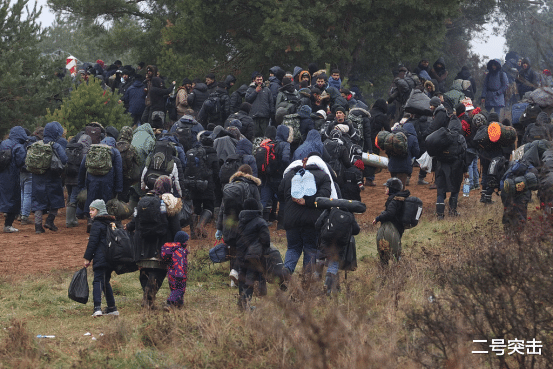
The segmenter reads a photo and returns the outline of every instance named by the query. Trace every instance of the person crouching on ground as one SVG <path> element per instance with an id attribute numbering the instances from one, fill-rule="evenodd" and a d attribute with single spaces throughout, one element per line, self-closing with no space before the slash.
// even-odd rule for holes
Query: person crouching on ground
<path id="1" fill-rule="evenodd" d="M 107 239 L 106 237 L 107 229 L 110 225 L 110 223 L 115 221 L 115 217 L 108 215 L 105 203 L 102 199 L 96 199 L 89 206 L 90 216 L 92 222 L 89 240 L 84 256 L 84 267 L 87 268 L 93 259 L 93 269 L 94 273 L 93 286 L 93 295 L 94 311 L 92 316 L 96 317 L 104 315 L 111 315 L 118 316 L 119 313 L 115 305 L 115 301 L 110 281 L 112 269 L 109 266 L 106 260 Z M 103 291 L 107 305 L 107 309 L 102 312 L 101 307 L 101 299 Z"/>

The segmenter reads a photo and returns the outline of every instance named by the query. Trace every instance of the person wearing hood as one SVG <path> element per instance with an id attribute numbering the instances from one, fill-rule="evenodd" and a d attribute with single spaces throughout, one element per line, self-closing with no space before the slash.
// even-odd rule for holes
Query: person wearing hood
<path id="1" fill-rule="evenodd" d="M 107 174 L 103 175 L 94 175 L 87 171 L 86 159 L 90 152 L 83 157 L 79 171 L 79 189 L 87 189 L 87 196 L 84 211 L 88 213 L 91 202 L 97 199 L 101 199 L 107 202 L 115 197 L 123 191 L 123 178 L 122 159 L 120 154 L 116 147 L 116 141 L 111 137 L 106 137 L 100 144 L 109 146 L 111 157 L 111 168 Z M 89 218 L 89 225 L 92 223 Z"/>
<path id="2" fill-rule="evenodd" d="M 150 88 L 150 102 L 151 100 L 150 111 L 151 109 L 150 117 L 148 121 L 152 126 L 159 129 L 163 129 L 165 126 L 165 105 L 167 96 L 172 93 L 176 83 L 177 82 L 173 81 L 171 86 L 165 89 L 164 81 L 159 77 L 153 77 Z M 154 123 L 158 121 L 161 123 Z"/>
<path id="3" fill-rule="evenodd" d="M 277 66 L 273 66 L 273 67 L 269 69 L 269 90 L 271 91 L 273 98 L 275 101 L 275 106 L 279 104 L 276 103 L 277 96 L 281 87 L 283 86 L 282 82 L 285 75 L 285 72 L 281 67 Z"/>
<path id="4" fill-rule="evenodd" d="M 388 167 L 391 177 L 395 177 L 400 179 L 404 187 L 408 185 L 413 169 L 412 162 L 413 164 L 413 159 L 419 157 L 420 151 L 416 131 L 412 122 L 406 121 L 405 123 L 392 130 L 392 132 L 402 132 L 407 136 L 408 142 L 408 146 L 407 155 L 403 157 L 393 156 L 389 157 Z"/>
<path id="5" fill-rule="evenodd" d="M 434 95 L 435 97 L 436 88 L 434 83 L 433 80 L 428 80 L 424 82 L 424 86 L 423 91 L 429 98 L 432 98 Z"/>
<path id="6" fill-rule="evenodd" d="M 247 84 L 243 84 L 235 91 L 230 95 L 230 113 L 232 114 L 237 112 L 242 109 L 241 108 L 241 104 L 243 103 L 245 97 L 246 91 L 247 91 L 249 87 Z"/>
<path id="7" fill-rule="evenodd" d="M 303 143 L 306 139 L 308 132 L 315 129 L 314 121 L 311 117 L 311 113 L 312 113 L 311 109 L 308 105 L 304 105 L 299 108 L 298 113 L 300 120 L 300 127 L 299 125 L 301 137 Z"/>
<path id="8" fill-rule="evenodd" d="M 465 93 L 466 96 L 472 99 L 473 99 L 476 94 L 476 83 L 474 79 L 471 74 L 468 66 L 463 66 L 461 70 L 457 75 L 455 78 L 456 80 L 460 79 L 464 81 L 470 81 L 470 87 L 466 89 L 463 89 Z"/>
<path id="9" fill-rule="evenodd" d="M 224 82 L 226 87 L 227 93 L 228 94 L 230 90 L 235 84 L 237 79 L 236 78 L 236 77 L 231 74 L 230 74 L 226 76 Z"/>
<path id="10" fill-rule="evenodd" d="M 437 59 L 429 73 L 430 77 L 438 82 L 436 87 L 440 92 L 445 93 L 446 91 L 445 81 L 446 81 L 448 74 L 445 64 L 444 58 L 441 57 Z"/>
<path id="11" fill-rule="evenodd" d="M 253 118 L 255 127 L 255 137 L 262 137 L 269 123 L 270 119 L 275 113 L 275 99 L 274 99 L 270 89 L 264 86 L 263 77 L 260 73 L 257 73 L 254 80 L 248 89 L 245 96 L 245 100 L 252 105 L 250 112 L 250 116 Z"/>
<path id="12" fill-rule="evenodd" d="M 36 233 L 45 233 L 44 226 L 52 231 L 56 231 L 59 229 L 54 225 L 54 221 L 59 209 L 64 207 L 65 203 L 62 178 L 60 174 L 49 170 L 42 174 L 33 174 L 32 187 L 32 208 L 34 211 Z M 63 146 L 57 142 L 62 140 L 63 128 L 59 122 L 51 122 L 45 125 L 43 143 L 52 143 L 52 148 L 64 166 L 68 159 Z M 48 211 L 48 216 L 43 228 L 42 221 L 43 213 Z"/>
<path id="13" fill-rule="evenodd" d="M 141 122 L 141 118 L 144 111 L 146 107 L 145 102 L 146 93 L 144 84 L 141 76 L 137 76 L 132 84 L 125 92 L 123 96 L 122 100 L 128 107 L 128 111 L 131 116 L 133 120 L 133 126 L 140 126 Z"/>
<path id="14" fill-rule="evenodd" d="M 538 115 L 535 123 L 531 123 L 526 127 L 524 135 L 523 134 L 522 144 L 530 143 L 536 140 L 547 140 L 551 141 L 553 137 L 553 125 L 551 125 L 551 120 L 547 113 L 542 111 Z"/>
<path id="15" fill-rule="evenodd" d="M 419 63 L 417 67 L 413 70 L 413 74 L 417 75 L 421 81 L 421 82 L 426 81 L 430 81 L 431 79 L 430 75 L 429 74 L 429 61 L 426 59 L 422 59 Z"/>
<path id="16" fill-rule="evenodd" d="M 3 231 L 5 233 L 13 233 L 19 230 L 12 226 L 14 221 L 21 209 L 20 169 L 24 167 L 26 154 L 25 144 L 28 139 L 25 129 L 20 126 L 11 127 L 9 138 L 0 143 L 0 151 L 9 150 L 12 157 L 6 165 L 0 168 L 0 212 L 6 213 Z"/>
<path id="17" fill-rule="evenodd" d="M 300 101 L 300 97 L 298 92 L 295 87 L 290 78 L 285 77 L 282 81 L 282 87 L 278 91 L 276 98 L 276 102 L 275 107 L 277 111 L 277 116 L 280 110 L 286 115 L 295 113 L 299 106 Z"/>
<path id="18" fill-rule="evenodd" d="M 255 138 L 254 133 L 254 121 L 249 115 L 251 108 L 251 104 L 245 102 L 240 105 L 239 110 L 229 116 L 225 122 L 224 127 L 225 129 L 229 127 L 231 122 L 236 119 L 240 121 L 241 125 L 239 129 L 242 135 L 244 135 L 247 139 L 251 141 Z"/>
<path id="19" fill-rule="evenodd" d="M 517 89 L 519 94 L 519 98 L 522 99 L 525 93 L 532 91 L 539 87 L 540 80 L 540 76 L 531 67 L 530 59 L 526 57 L 522 59 L 521 64 L 521 69 L 518 74 L 516 80 Z"/>
<path id="20" fill-rule="evenodd" d="M 79 156 L 75 155 L 80 149 L 82 155 L 86 155 L 92 144 L 92 138 L 86 134 L 82 134 L 77 142 L 70 145 L 72 146 L 65 151 L 68 156 L 68 161 L 65 173 L 65 178 L 64 182 L 67 190 L 66 224 L 66 227 L 69 228 L 78 226 L 77 213 L 77 198 L 80 191 L 78 184 L 78 178 L 81 161 Z"/>
<path id="21" fill-rule="evenodd" d="M 194 117 L 196 118 L 200 111 L 205 101 L 209 96 L 208 88 L 206 84 L 199 79 L 193 79 L 193 88 L 192 92 L 188 95 L 187 99 L 189 107 L 191 107 L 194 112 Z"/>
<path id="22" fill-rule="evenodd" d="M 488 72 L 484 80 L 481 98 L 481 104 L 490 114 L 493 110 L 500 116 L 502 108 L 505 107 L 505 93 L 508 87 L 508 78 L 506 73 L 501 70 L 501 65 L 498 59 L 492 59 L 487 64 L 487 68 Z"/>
<path id="23" fill-rule="evenodd" d="M 252 170 L 253 177 L 258 177 L 258 170 L 255 158 L 252 155 L 253 145 L 247 138 L 242 138 L 237 142 L 235 153 L 242 156 L 242 163 L 250 166 Z"/>
<path id="24" fill-rule="evenodd" d="M 320 156 L 327 162 L 330 158 L 329 154 L 326 151 L 322 142 L 320 133 L 314 129 L 309 131 L 304 142 L 295 150 L 292 160 L 302 160 L 308 157 L 310 153 L 316 152 Z"/>
<path id="25" fill-rule="evenodd" d="M 389 178 L 385 184 L 386 190 L 385 194 L 388 196 L 385 205 L 385 210 L 373 220 L 372 224 L 381 223 L 379 231 L 385 234 L 391 234 L 391 237 L 383 237 L 387 239 L 397 240 L 397 242 L 377 242 L 377 249 L 379 253 L 381 265 L 386 266 L 388 265 L 390 258 L 394 258 L 395 262 L 399 261 L 401 257 L 401 238 L 404 232 L 404 227 L 401 219 L 403 214 L 404 200 L 410 196 L 410 190 L 404 190 L 403 183 L 397 178 Z"/>
<path id="26" fill-rule="evenodd" d="M 388 109 L 386 100 L 382 99 L 377 99 L 373 105 L 370 111 L 370 123 L 371 139 L 371 143 L 381 130 L 385 130 L 391 133 L 391 128 L 389 122 L 387 114 Z M 375 186 L 374 180 L 376 168 L 372 166 L 366 166 L 364 171 L 364 175 L 366 179 L 365 185 L 370 187 Z M 376 146 L 372 146 L 372 153 L 379 155 L 381 150 Z"/>
<path id="27" fill-rule="evenodd" d="M 292 73 L 292 77 L 294 84 L 297 90 L 299 87 L 299 85 L 301 81 L 300 77 L 300 73 L 304 69 L 298 66 L 295 66 Z"/>

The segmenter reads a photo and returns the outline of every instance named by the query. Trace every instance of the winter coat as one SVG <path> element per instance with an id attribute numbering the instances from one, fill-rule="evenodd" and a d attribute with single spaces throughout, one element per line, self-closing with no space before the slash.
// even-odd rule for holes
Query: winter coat
<path id="1" fill-rule="evenodd" d="M 190 129 L 191 133 L 191 138 L 190 142 L 178 142 L 185 148 L 190 148 L 194 146 L 198 141 L 197 137 L 200 132 L 204 130 L 203 126 L 199 123 L 195 121 L 193 117 L 186 115 L 179 119 L 179 121 L 175 122 L 171 128 L 169 133 L 176 133 L 177 128 L 183 123 Z M 188 124 L 190 122 L 193 124 Z M 155 140 L 155 134 L 154 137 Z M 153 135 L 153 130 L 152 133 Z M 153 150 L 153 145 L 152 148 Z"/>
<path id="2" fill-rule="evenodd" d="M 106 259 L 107 241 L 107 230 L 110 225 L 110 223 L 115 221 L 115 217 L 110 215 L 98 215 L 93 219 L 91 227 L 86 250 L 84 255 L 84 259 L 93 261 L 93 271 L 102 268 L 108 268 L 109 265 Z"/>
<path id="3" fill-rule="evenodd" d="M 217 156 L 217 151 L 211 146 L 202 146 L 205 150 L 207 158 L 205 165 L 206 165 L 206 169 L 211 171 L 211 175 L 202 179 L 209 181 L 206 190 L 200 193 L 195 190 L 191 191 L 192 193 L 192 198 L 199 199 L 204 199 L 211 200 L 214 196 L 214 192 L 216 184 L 219 184 L 219 172 L 220 168 L 219 164 L 219 160 Z"/>
<path id="4" fill-rule="evenodd" d="M 425 138 L 432 133 L 443 127 L 447 128 L 449 121 L 447 112 L 444 106 L 440 105 L 440 106 L 436 107 L 433 113 L 433 118 L 429 125 L 427 129 L 423 134 L 424 138 Z"/>
<path id="5" fill-rule="evenodd" d="M 435 181 L 438 191 L 443 190 L 453 193 L 460 191 L 460 187 L 463 179 L 463 173 L 468 172 L 468 163 L 466 163 L 466 153 L 463 152 L 454 162 L 442 162 L 438 156 L 436 159 L 437 164 L 435 170 Z M 464 141 L 464 135 L 461 122 L 456 116 L 453 116 L 447 127 L 450 131 L 462 135 Z"/>
<path id="6" fill-rule="evenodd" d="M 196 114 L 198 114 L 202 107 L 204 102 L 209 96 L 207 85 L 204 83 L 197 83 L 194 88 L 192 92 L 188 95 L 187 99 L 189 106 L 193 109 Z"/>
<path id="7" fill-rule="evenodd" d="M 238 214 L 230 213 L 231 214 L 226 214 L 224 202 L 221 202 L 220 210 L 218 214 L 216 225 L 217 230 L 221 230 L 223 233 L 223 239 L 227 242 L 234 243 L 238 235 Z M 251 175 L 239 171 L 231 176 L 229 183 L 236 182 L 243 182 L 248 184 L 251 197 L 260 202 L 260 196 L 259 187 L 261 184 L 261 180 Z"/>
<path id="8" fill-rule="evenodd" d="M 284 168 L 288 167 L 292 160 L 290 150 L 290 146 L 289 139 L 290 131 L 289 127 L 280 124 L 277 128 L 275 141 L 278 143 L 277 150 L 277 159 L 279 163 L 280 168 Z M 269 179 L 272 181 L 276 181 L 280 182 L 282 180 L 282 176 L 277 177 Z"/>
<path id="9" fill-rule="evenodd" d="M 391 133 L 391 128 L 389 124 L 389 119 L 387 115 L 387 105 L 385 99 L 377 99 L 370 111 L 371 119 L 370 117 L 371 135 L 371 141 L 374 141 L 378 133 L 383 129 Z"/>
<path id="10" fill-rule="evenodd" d="M 315 201 L 316 197 L 330 197 L 332 192 L 331 179 L 324 171 L 313 165 L 308 165 L 305 169 L 309 171 L 314 177 L 317 190 L 314 196 L 304 196 L 305 205 L 300 205 L 293 201 L 291 195 L 292 183 L 292 179 L 301 166 L 292 169 L 285 174 L 279 188 L 279 198 L 283 204 L 283 214 L 287 214 L 284 218 L 284 228 L 287 230 L 305 227 L 310 228 L 314 228 L 316 222 L 322 211 L 315 206 Z"/>
<path id="11" fill-rule="evenodd" d="M 33 174 L 32 187 L 32 210 L 37 210 L 58 209 L 65 207 L 65 203 L 63 187 L 61 176 L 50 171 L 43 174 Z M 44 143 L 54 142 L 53 147 L 61 161 L 65 165 L 68 159 L 63 146 L 57 142 L 62 140 L 63 128 L 58 122 L 51 122 L 45 125 L 43 139 Z M 65 144 L 68 142 L 64 138 Z"/>
<path id="12" fill-rule="evenodd" d="M 187 99 L 189 94 L 187 90 L 184 86 L 180 86 L 177 92 L 175 103 L 176 103 L 177 117 L 181 117 L 186 114 L 193 114 L 193 110 L 189 107 Z"/>
<path id="13" fill-rule="evenodd" d="M 248 140 L 244 138 L 239 140 L 236 146 L 235 153 L 239 155 L 243 155 L 242 158 L 242 163 L 247 164 L 251 167 L 254 177 L 258 177 L 258 170 L 255 158 L 252 156 L 253 144 Z"/>
<path id="14" fill-rule="evenodd" d="M 209 96 L 210 97 L 219 99 L 220 110 L 217 114 L 213 114 L 206 109 L 206 104 L 203 105 L 198 114 L 198 121 L 204 125 L 207 125 L 207 123 L 213 123 L 217 125 L 223 125 L 230 113 L 230 99 L 227 92 L 224 88 L 217 87 Z"/>
<path id="15" fill-rule="evenodd" d="M 429 74 L 432 79 L 436 79 L 438 83 L 436 87 L 440 92 L 444 93 L 446 92 L 445 87 L 445 80 L 447 79 L 448 73 L 447 68 L 446 70 L 445 62 L 443 57 L 441 57 L 433 64 L 433 68 L 430 70 Z M 439 64 L 443 65 L 441 66 L 443 67 L 438 67 Z"/>
<path id="16" fill-rule="evenodd" d="M 522 140 L 522 144 L 533 142 L 536 139 L 530 134 L 535 131 L 542 132 L 544 137 L 541 139 L 545 139 L 551 141 L 553 137 L 553 126 L 550 122 L 550 118 L 548 116 L 546 112 L 540 112 L 537 117 L 535 123 L 532 123 L 527 126 Z"/>
<path id="17" fill-rule="evenodd" d="M 226 86 L 227 90 L 228 90 L 232 87 L 231 84 L 235 84 L 237 79 L 236 78 L 236 77 L 231 74 L 230 74 L 226 76 L 224 82 Z"/>
<path id="18" fill-rule="evenodd" d="M 144 90 L 145 86 L 142 81 L 135 80 L 130 87 L 126 90 L 124 95 L 122 99 L 127 106 L 128 104 L 128 110 L 130 114 L 135 115 L 141 115 L 145 108 L 145 101 L 146 93 Z"/>
<path id="19" fill-rule="evenodd" d="M 261 258 L 270 249 L 270 234 L 267 222 L 263 218 L 261 210 L 242 210 L 239 215 L 239 222 L 238 226 L 239 232 L 239 237 L 236 244 L 237 250 L 237 261 L 241 264 L 245 263 L 246 267 L 250 267 L 259 270 Z"/>
<path id="20" fill-rule="evenodd" d="M 408 142 L 408 154 L 404 157 L 390 156 L 388 164 L 388 171 L 392 173 L 404 173 L 411 174 L 413 170 L 412 164 L 413 162 L 413 158 L 419 157 L 420 151 L 416 131 L 412 123 L 408 122 L 403 124 L 403 133 L 407 136 Z"/>
<path id="21" fill-rule="evenodd" d="M 488 73 L 485 78 L 483 83 L 481 99 L 485 99 L 485 105 L 492 107 L 505 107 L 505 95 L 508 85 L 508 79 L 506 74 L 501 70 L 501 66 L 498 59 L 494 60 L 490 60 L 487 65 Z M 491 68 L 494 63 L 498 67 L 495 71 Z"/>
<path id="22" fill-rule="evenodd" d="M 10 129 L 9 138 L 0 143 L 0 150 L 11 149 L 11 161 L 6 169 L 0 172 L 0 212 L 14 214 L 19 214 L 21 207 L 20 169 L 24 166 L 26 154 L 25 143 L 28 139 L 24 129 L 20 126 L 16 126 Z"/>
<path id="23" fill-rule="evenodd" d="M 249 115 L 253 118 L 270 118 L 275 112 L 275 100 L 269 88 L 263 87 L 260 93 L 257 93 L 255 84 L 252 83 L 246 92 L 245 100 L 252 105 Z"/>
<path id="24" fill-rule="evenodd" d="M 315 129 L 314 121 L 312 120 L 311 115 L 311 108 L 307 106 L 303 106 L 299 109 L 298 114 L 300 118 L 300 132 L 302 140 L 302 143 L 306 139 L 308 132 Z"/>
<path id="25" fill-rule="evenodd" d="M 235 113 L 239 111 L 247 90 L 248 90 L 248 85 L 244 84 L 243 84 L 235 91 L 230 95 L 230 114 Z"/>
<path id="26" fill-rule="evenodd" d="M 292 160 L 301 160 L 304 158 L 308 157 L 311 152 L 316 152 L 322 157 L 325 151 L 319 132 L 315 130 L 308 131 L 305 141 L 295 150 Z M 277 130 L 277 136 L 278 134 L 278 128 Z"/>
<path id="27" fill-rule="evenodd" d="M 268 87 L 271 92 L 274 101 L 276 106 L 276 99 L 279 92 L 279 90 L 282 86 L 281 84 L 281 80 L 279 79 L 275 76 L 271 76 L 268 80 L 269 80 L 269 85 Z"/>
<path id="28" fill-rule="evenodd" d="M 254 137 L 254 123 L 252 118 L 245 111 L 239 110 L 229 116 L 225 122 L 224 126 L 225 130 L 230 124 L 231 120 L 238 119 L 242 123 L 242 127 L 239 128 L 241 134 L 245 136 L 248 140 L 253 141 Z"/>
<path id="29" fill-rule="evenodd" d="M 112 168 L 106 175 L 102 176 L 93 175 L 87 172 L 86 163 L 86 159 L 87 155 L 84 156 L 79 169 L 79 189 L 87 188 L 87 199 L 85 205 L 84 211 L 88 213 L 90 203 L 96 199 L 103 199 L 106 203 L 115 197 L 117 193 L 121 193 L 123 189 L 123 176 L 122 159 L 120 153 L 115 147 L 115 139 L 110 137 L 102 140 L 102 144 L 105 144 L 111 147 L 112 164 Z"/>
<path id="30" fill-rule="evenodd" d="M 531 67 L 530 60 L 527 58 L 523 58 L 521 64 L 527 63 L 528 67 L 526 70 L 522 68 L 519 72 L 516 81 L 517 89 L 520 97 L 522 98 L 526 92 L 532 91 L 539 87 L 540 79 L 541 81 L 539 74 L 534 71 Z"/>
<path id="31" fill-rule="evenodd" d="M 419 145 L 420 153 L 423 154 L 426 150 L 427 152 L 425 141 L 426 136 L 424 134 L 427 130 L 430 124 L 430 122 L 427 116 L 422 116 L 417 119 L 410 119 L 407 121 L 413 123 L 413 125 L 417 134 L 417 137 Z"/>
<path id="32" fill-rule="evenodd" d="M 230 136 L 226 136 L 215 139 L 213 146 L 217 153 L 217 156 L 221 164 L 226 160 L 229 155 L 235 154 L 236 150 L 236 146 L 239 141 Z"/>
<path id="33" fill-rule="evenodd" d="M 461 71 L 459 72 L 455 78 L 456 79 L 466 80 L 470 81 L 471 85 L 468 91 L 466 90 L 465 95 L 473 100 L 476 93 L 477 88 L 476 87 L 476 83 L 469 70 L 467 67 L 463 67 Z"/>
<path id="34" fill-rule="evenodd" d="M 158 77 L 152 78 L 152 83 L 150 87 L 150 99 L 151 103 L 150 107 L 151 111 L 161 111 L 165 112 L 165 106 L 167 97 L 173 90 L 172 84 L 169 88 L 165 88 L 162 79 Z"/>
<path id="35" fill-rule="evenodd" d="M 147 238 L 142 236 L 139 229 L 140 219 L 138 214 L 135 208 L 133 219 L 127 224 L 126 229 L 133 234 L 133 238 L 135 249 L 138 253 L 137 258 L 140 260 L 155 258 L 159 260 L 161 259 L 161 246 L 166 243 L 173 242 L 176 233 L 181 230 L 179 218 L 179 214 L 182 208 L 182 203 L 180 199 L 172 199 L 175 201 L 168 201 L 160 199 L 160 207 L 162 210 L 162 216 L 167 218 L 167 223 L 168 223 L 165 235 L 157 238 Z M 158 196 L 150 192 L 145 196 Z M 164 201 L 164 207 L 161 206 L 161 201 Z M 164 197 L 168 195 L 164 193 Z"/>
<path id="36" fill-rule="evenodd" d="M 138 127 L 134 130 L 131 145 L 136 148 L 140 162 L 139 160 L 139 165 L 144 165 L 147 157 L 153 150 L 156 140 L 154 132 L 149 123 L 145 123 Z"/>
<path id="37" fill-rule="evenodd" d="M 386 201 L 385 206 L 385 210 L 379 215 L 375 218 L 378 223 L 391 222 L 395 226 L 401 238 L 402 234 L 403 236 L 404 228 L 402 221 L 401 223 L 401 218 L 403 211 L 404 204 L 404 200 L 410 196 L 410 190 L 405 190 L 395 193 L 390 193 Z"/>
<path id="38" fill-rule="evenodd" d="M 165 243 L 161 248 L 161 258 L 167 265 L 167 274 L 172 276 L 175 278 L 179 278 L 186 279 L 187 277 L 188 266 L 187 259 L 189 252 L 184 243 L 184 245 L 178 242 L 171 242 L 169 243 Z"/>
<path id="39" fill-rule="evenodd" d="M 328 85 L 335 88 L 336 88 L 339 92 L 342 86 L 342 81 L 340 77 L 338 80 L 333 79 L 335 78 L 330 77 L 328 80 Z"/>
<path id="40" fill-rule="evenodd" d="M 287 108 L 291 101 L 300 101 L 300 95 L 298 91 L 296 91 L 293 85 L 287 85 L 280 88 L 278 94 L 277 92 L 276 98 L 275 109 L 282 107 Z"/>
<path id="41" fill-rule="evenodd" d="M 186 165 L 186 155 L 181 144 L 180 145 L 178 137 L 172 135 L 166 135 L 159 138 L 158 141 L 168 141 L 174 143 L 177 152 L 177 156 L 181 163 L 183 167 Z"/>

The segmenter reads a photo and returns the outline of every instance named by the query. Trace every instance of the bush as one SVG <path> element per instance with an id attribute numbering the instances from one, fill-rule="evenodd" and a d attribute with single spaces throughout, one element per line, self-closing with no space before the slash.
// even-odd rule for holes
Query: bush
<path id="1" fill-rule="evenodd" d="M 121 96 L 117 93 L 112 93 L 108 90 L 103 90 L 101 83 L 98 79 L 92 78 L 87 83 L 83 83 L 77 86 L 71 93 L 69 99 L 62 104 L 59 109 L 52 112 L 48 109 L 46 117 L 47 121 L 58 121 L 67 131 L 68 136 L 74 135 L 84 128 L 86 124 L 93 122 L 101 123 L 104 127 L 113 126 L 119 130 L 124 126 L 133 124 L 130 115 L 125 113 L 123 105 L 119 101 Z"/>

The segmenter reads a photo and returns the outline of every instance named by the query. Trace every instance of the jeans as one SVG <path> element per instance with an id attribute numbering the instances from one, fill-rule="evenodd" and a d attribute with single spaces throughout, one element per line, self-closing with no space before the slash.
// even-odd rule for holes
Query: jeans
<path id="1" fill-rule="evenodd" d="M 77 197 L 80 191 L 79 192 L 79 187 L 75 185 L 66 185 L 68 196 L 68 204 L 76 204 L 77 202 Z"/>
<path id="2" fill-rule="evenodd" d="M 111 285 L 110 286 L 111 270 L 106 268 L 98 268 L 94 270 L 93 289 L 93 301 L 95 311 L 101 307 L 101 296 L 103 291 L 106 299 L 107 307 L 115 307 L 115 301 Z"/>
<path id="3" fill-rule="evenodd" d="M 280 181 L 276 181 L 268 179 L 264 179 L 262 183 L 260 190 L 260 198 L 263 208 L 265 209 L 269 203 L 272 203 L 273 208 L 275 208 L 278 201 L 277 192 L 278 194 L 278 188 L 280 184 Z"/>
<path id="4" fill-rule="evenodd" d="M 31 209 L 32 189 L 32 173 L 28 172 L 21 172 L 20 175 L 21 199 L 21 215 L 28 217 L 30 214 Z"/>
<path id="5" fill-rule="evenodd" d="M 327 273 L 330 273 L 334 275 L 338 274 L 339 266 L 339 261 L 332 261 L 328 263 Z"/>
<path id="6" fill-rule="evenodd" d="M 285 256 L 284 266 L 292 272 L 294 272 L 296 266 L 303 251 L 304 254 L 303 263 L 304 268 L 315 263 L 317 252 L 317 243 L 318 233 L 314 227 L 303 227 L 286 230 L 287 244 L 288 242 L 287 249 Z"/>
<path id="7" fill-rule="evenodd" d="M 479 187 L 479 180 L 478 163 L 478 159 L 477 157 L 473 159 L 473 161 L 469 164 L 468 169 L 468 170 L 470 181 L 471 187 Z"/>

